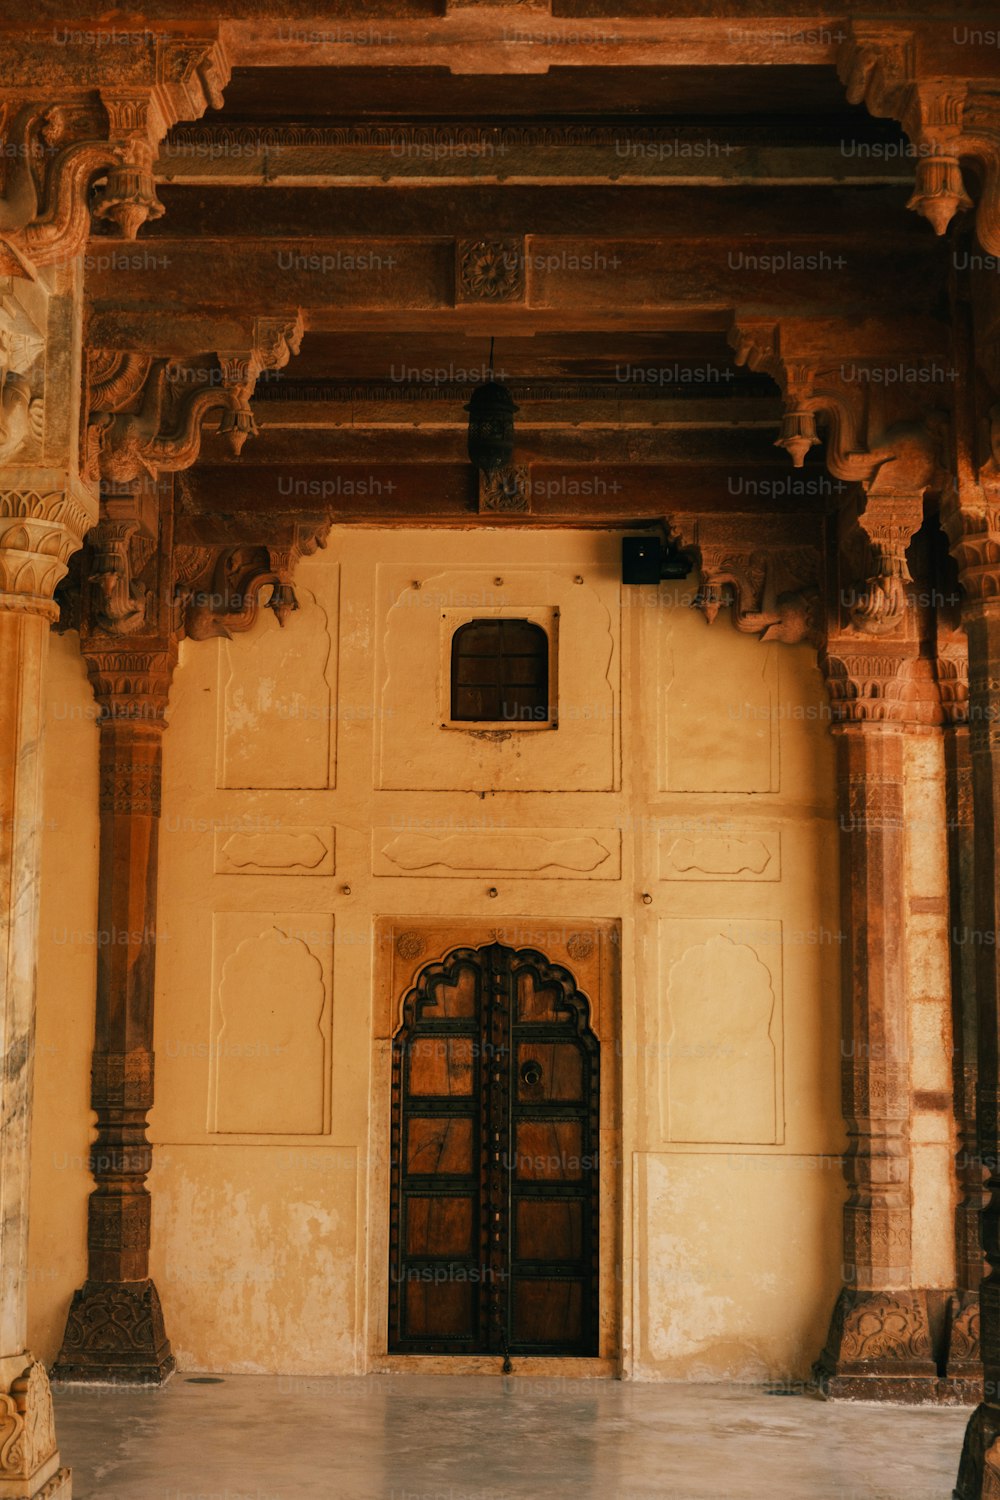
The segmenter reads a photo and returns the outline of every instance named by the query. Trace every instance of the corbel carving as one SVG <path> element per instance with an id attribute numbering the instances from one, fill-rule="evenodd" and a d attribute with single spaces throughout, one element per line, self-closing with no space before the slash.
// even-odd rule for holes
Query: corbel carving
<path id="1" fill-rule="evenodd" d="M 819 551 L 809 546 L 765 549 L 746 546 L 739 550 L 724 542 L 700 545 L 700 585 L 695 603 L 709 624 L 713 624 L 728 594 L 733 602 L 732 623 L 739 632 L 758 636 L 763 642 L 776 641 L 784 644 L 819 643 L 818 575 Z"/>
<path id="2" fill-rule="evenodd" d="M 156 549 L 155 539 L 142 533 L 133 521 L 103 519 L 89 535 L 88 540 L 93 558 L 93 569 L 88 578 L 94 593 L 92 612 L 94 620 L 104 632 L 115 635 L 129 635 L 141 630 L 146 626 L 148 586 L 139 578 Z"/>
<path id="3" fill-rule="evenodd" d="M 102 399 L 127 402 L 127 409 L 91 409 L 88 431 L 88 457 L 90 466 L 105 479 L 120 485 L 132 483 L 143 473 L 174 472 L 189 467 L 199 456 L 204 419 L 211 410 L 222 409 L 219 431 L 227 437 L 234 452 L 238 455 L 247 437 L 255 428 L 245 385 L 226 384 L 210 371 L 161 359 L 150 363 L 143 385 L 136 390 L 141 366 L 136 362 L 129 371 L 121 369 Z M 175 394 L 182 383 L 191 385 L 182 395 Z M 189 382 L 181 376 L 196 376 Z"/>
<path id="4" fill-rule="evenodd" d="M 925 492 L 933 486 L 939 472 L 934 444 L 925 429 L 903 426 L 887 433 L 886 444 L 893 452 L 872 478 L 861 484 L 865 504 L 852 523 L 863 544 L 864 561 L 857 574 L 865 580 L 853 589 L 848 611 L 852 625 L 863 634 L 879 636 L 897 629 L 907 610 L 907 586 L 912 583 L 906 552 L 923 521 Z"/>
<path id="5" fill-rule="evenodd" d="M 299 606 L 293 587 L 294 572 L 299 560 L 325 546 L 330 523 L 319 525 L 294 524 L 289 537 L 266 545 L 226 547 L 184 546 L 177 548 L 175 567 L 177 602 L 182 615 L 184 630 L 189 639 L 231 638 L 252 628 L 257 619 L 263 589 L 271 588 L 266 607 L 272 610 L 281 626 Z"/>
<path id="6" fill-rule="evenodd" d="M 704 517 L 696 521 L 689 539 L 677 534 L 671 538 L 683 553 L 690 554 L 698 564 L 699 588 L 692 605 L 700 610 L 709 625 L 713 624 L 724 606 L 731 605 L 731 621 L 739 632 L 782 644 L 819 643 L 819 582 L 822 554 L 818 524 L 808 517 L 766 516 L 741 518 L 731 517 Z"/>
<path id="7" fill-rule="evenodd" d="M 97 174 L 108 169 L 120 155 L 118 148 L 104 137 L 98 122 L 77 110 L 33 101 L 16 106 L 8 100 L 0 124 L 0 133 L 8 139 L 9 151 L 4 195 L 0 202 L 0 274 L 34 278 L 37 269 L 58 260 L 70 260 L 82 250 L 90 229 L 89 188 Z"/>
<path id="8" fill-rule="evenodd" d="M 164 213 L 156 194 L 153 168 L 159 144 L 176 120 L 199 118 L 210 104 L 218 109 L 231 69 L 218 39 L 162 36 L 157 39 L 149 80 L 125 92 L 101 77 L 104 59 L 81 62 L 80 93 L 97 88 L 100 106 L 9 98 L 0 105 L 0 133 L 9 140 L 4 191 L 0 201 L 0 273 L 33 278 L 41 266 L 74 258 L 82 250 L 91 229 L 90 188 L 100 174 L 105 179 L 93 208 L 94 218 L 110 223 L 125 237 L 133 240 L 144 223 Z"/>
<path id="9" fill-rule="evenodd" d="M 825 324 L 802 337 L 802 330 L 789 331 L 775 320 L 736 317 L 728 335 L 737 365 L 767 374 L 776 382 L 784 399 L 783 427 L 775 445 L 787 450 L 795 467 L 801 468 L 810 449 L 820 443 L 816 417 L 823 416 L 827 425 L 826 466 L 834 476 L 852 483 L 873 478 L 880 465 L 893 455 L 891 447 L 866 442 L 869 414 L 868 387 L 848 382 L 843 375 L 843 363 L 833 363 L 828 353 L 816 355 L 816 336 L 836 336 Z M 809 346 L 799 350 L 797 341 Z"/>
<path id="10" fill-rule="evenodd" d="M 1000 98 L 997 75 L 984 80 L 956 74 L 951 59 L 935 59 L 933 41 L 908 31 L 855 22 L 841 47 L 837 65 L 850 103 L 863 103 L 874 116 L 897 119 L 909 138 L 916 158 L 916 182 L 908 207 L 928 219 L 937 234 L 942 236 L 957 213 L 974 207 L 963 180 L 961 157 L 975 159 L 983 176 L 975 222 L 980 242 L 989 253 L 1000 254 Z"/>
<path id="11" fill-rule="evenodd" d="M 132 484 L 142 473 L 174 472 L 192 466 L 200 453 L 203 420 L 214 410 L 220 411 L 219 433 L 238 457 L 247 438 L 258 431 L 249 402 L 260 375 L 281 369 L 300 348 L 304 327 L 300 310 L 284 315 L 254 319 L 246 348 L 195 361 L 154 359 L 146 355 L 92 349 L 89 354 L 90 416 L 87 439 L 89 470 L 118 485 Z"/>

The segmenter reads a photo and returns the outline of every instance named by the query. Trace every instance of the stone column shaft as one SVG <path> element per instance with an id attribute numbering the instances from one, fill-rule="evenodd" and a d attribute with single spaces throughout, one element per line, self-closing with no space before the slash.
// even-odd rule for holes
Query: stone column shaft
<path id="1" fill-rule="evenodd" d="M 985 1398 L 969 1421 L 956 1492 L 960 1500 L 985 1500 L 1000 1495 L 1000 977 L 997 966 L 997 935 L 1000 930 L 1000 750 L 1000 598 L 980 595 L 965 606 L 965 623 L 969 645 L 969 724 L 974 816 L 974 927 L 970 936 L 974 952 L 978 1019 L 977 1042 L 977 1106 L 978 1150 L 987 1175 L 988 1200 L 982 1212 L 982 1235 L 988 1272 L 980 1287 L 980 1338 Z"/>
<path id="2" fill-rule="evenodd" d="M 848 1398 L 918 1400 L 933 1396 L 936 1378 L 925 1295 L 911 1288 L 909 1165 L 909 1066 L 907 1000 L 903 955 L 904 919 L 904 735 L 899 723 L 851 722 L 837 725 L 841 908 L 844 936 L 842 952 L 842 1094 L 849 1141 L 844 1166 L 849 1195 L 844 1211 L 844 1284 L 816 1372 L 826 1394 Z"/>
<path id="3" fill-rule="evenodd" d="M 145 1184 L 153 1158 L 146 1127 L 154 1086 L 153 1031 L 155 982 L 157 870 L 164 718 L 177 641 L 149 636 L 134 643 L 85 626 L 84 653 L 102 716 L 100 722 L 100 846 L 98 926 L 104 940 L 99 950 L 91 1099 L 98 1125 L 89 1163 L 96 1183 L 88 1205 L 88 1276 L 74 1296 L 54 1374 L 66 1380 L 155 1384 L 166 1380 L 175 1368 L 157 1291 L 149 1275 L 151 1204 Z M 169 515 L 163 516 L 159 537 L 169 545 Z"/>
<path id="4" fill-rule="evenodd" d="M 977 1029 L 974 882 L 975 856 L 970 739 L 967 723 L 953 723 L 945 730 L 945 749 L 949 855 L 952 1001 L 954 1048 L 954 1103 L 957 1131 L 955 1172 L 958 1194 L 955 1211 L 956 1293 L 949 1313 L 948 1377 L 963 1383 L 968 1400 L 981 1396 L 981 1369 L 979 1339 L 979 1289 L 984 1270 L 980 1217 L 987 1198 L 981 1157 L 978 1149 L 976 1114 L 977 1062 Z"/>
<path id="5" fill-rule="evenodd" d="M 33 1084 L 42 781 L 43 685 L 50 626 L 57 613 L 51 596 L 88 523 L 87 496 L 69 494 L 66 477 L 53 471 L 0 471 L 0 1057 L 0 1377 L 0 1500 L 68 1500 L 71 1490 L 70 1472 L 61 1466 L 47 1375 L 27 1349 L 27 1263 L 31 1109 Z"/>

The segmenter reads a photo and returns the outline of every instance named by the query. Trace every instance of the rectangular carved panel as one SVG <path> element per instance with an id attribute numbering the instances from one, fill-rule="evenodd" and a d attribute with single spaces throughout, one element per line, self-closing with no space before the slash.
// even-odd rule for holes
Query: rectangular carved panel
<path id="1" fill-rule="evenodd" d="M 621 871 L 621 833 L 616 830 L 525 828 L 455 830 L 454 828 L 380 827 L 373 831 L 373 873 L 379 875 L 453 878 L 460 875 L 511 874 L 523 878 L 619 879 Z"/>
<path id="2" fill-rule="evenodd" d="M 215 831 L 214 868 L 216 874 L 281 876 L 333 875 L 335 869 L 334 854 L 334 832 L 328 828 L 307 828 L 283 825 L 259 831 L 223 829 Z"/>
<path id="3" fill-rule="evenodd" d="M 659 874 L 661 879 L 688 883 L 694 881 L 777 881 L 781 879 L 780 832 L 747 830 L 736 833 L 661 832 L 659 840 Z"/>

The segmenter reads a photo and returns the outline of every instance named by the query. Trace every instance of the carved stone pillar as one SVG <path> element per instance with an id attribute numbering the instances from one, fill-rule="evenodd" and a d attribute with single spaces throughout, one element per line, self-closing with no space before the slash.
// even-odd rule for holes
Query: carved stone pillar
<path id="1" fill-rule="evenodd" d="M 826 1395 L 863 1399 L 932 1399 L 937 1376 L 925 1293 L 911 1287 L 910 1252 L 908 1023 L 902 938 L 904 931 L 904 832 L 903 828 L 904 728 L 902 723 L 856 719 L 834 726 L 837 738 L 841 903 L 844 942 L 842 950 L 842 1089 L 848 1144 L 844 1165 L 849 1195 L 844 1211 L 844 1282 L 816 1374 Z"/>
<path id="2" fill-rule="evenodd" d="M 34 1018 L 42 790 L 41 771 L 42 693 L 50 624 L 57 614 L 52 595 L 93 516 L 91 497 L 62 473 L 38 469 L 0 470 L 0 955 L 0 1048 L 5 1064 L 0 1073 L 0 1475 L 0 1497 L 69 1497 L 70 1473 L 61 1466 L 55 1435 L 51 1398 L 45 1370 L 26 1349 L 29 1158 L 34 1048 Z"/>
<path id="3" fill-rule="evenodd" d="M 88 1204 L 88 1280 L 74 1295 L 54 1376 L 60 1379 L 162 1384 L 174 1367 L 157 1290 L 149 1276 L 150 1198 L 144 1183 L 151 1166 L 151 1147 L 146 1137 L 147 1114 L 153 1103 L 153 1035 L 157 864 L 163 734 L 168 691 L 177 651 L 170 594 L 172 539 L 169 484 L 127 488 L 103 502 L 104 518 L 94 532 L 86 556 L 91 565 L 81 619 L 82 648 L 100 711 L 100 833 L 98 927 L 105 939 L 98 950 L 96 1015 L 91 1094 L 98 1129 L 89 1160 L 96 1185 Z"/>
<path id="4" fill-rule="evenodd" d="M 962 569 L 969 600 L 963 613 L 969 642 L 969 736 L 973 797 L 974 901 L 975 921 L 972 933 L 978 1006 L 978 1151 L 988 1174 L 989 1199 L 982 1213 L 982 1235 L 989 1270 L 980 1288 L 981 1344 L 985 1398 L 969 1421 L 956 1493 L 960 1500 L 980 1500 L 1000 1494 L 1000 978 L 998 974 L 996 936 L 1000 928 L 1000 677 L 1000 577 L 996 574 L 1000 553 L 1000 514 L 993 508 L 987 520 L 991 566 Z M 961 568 L 965 546 L 953 544 Z"/>
<path id="5" fill-rule="evenodd" d="M 977 1014 L 975 981 L 974 834 L 971 755 L 968 720 L 968 660 L 965 634 L 951 626 L 948 617 L 958 612 L 945 607 L 957 597 L 957 580 L 948 579 L 942 589 L 937 618 L 937 674 L 945 719 L 944 740 L 949 880 L 949 910 L 953 1039 L 953 1090 L 956 1137 L 955 1175 L 958 1193 L 955 1211 L 956 1290 L 949 1309 L 947 1377 L 966 1401 L 980 1399 L 982 1391 L 979 1327 L 979 1288 L 984 1268 L 981 1234 L 981 1213 L 986 1201 L 982 1163 L 977 1144 L 976 1107 L 977 1067 Z"/>
<path id="6" fill-rule="evenodd" d="M 957 1132 L 956 1175 L 959 1196 L 955 1212 L 956 1267 L 956 1295 L 951 1306 L 947 1374 L 950 1379 L 970 1383 L 970 1395 L 978 1394 L 982 1379 L 979 1336 L 979 1289 L 984 1267 L 981 1233 L 981 1214 L 986 1201 L 982 1163 L 977 1144 L 976 1105 L 977 1071 L 977 1024 L 975 980 L 974 825 L 972 798 L 972 766 L 968 724 L 954 722 L 945 730 L 950 888 L 951 970 L 955 1048 L 954 1065 L 954 1095 Z"/>

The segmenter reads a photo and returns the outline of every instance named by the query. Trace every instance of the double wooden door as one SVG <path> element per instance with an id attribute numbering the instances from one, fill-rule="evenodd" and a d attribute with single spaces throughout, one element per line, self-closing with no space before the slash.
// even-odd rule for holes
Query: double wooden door
<path id="1" fill-rule="evenodd" d="M 589 1006 L 568 969 L 549 963 L 539 952 L 495 945 L 458 949 L 424 969 L 404 1002 L 403 1023 L 393 1042 L 389 1349 L 401 1353 L 495 1353 L 499 1355 L 596 1355 L 598 1351 L 599 1134 L 599 1045 L 589 1026 Z"/>

